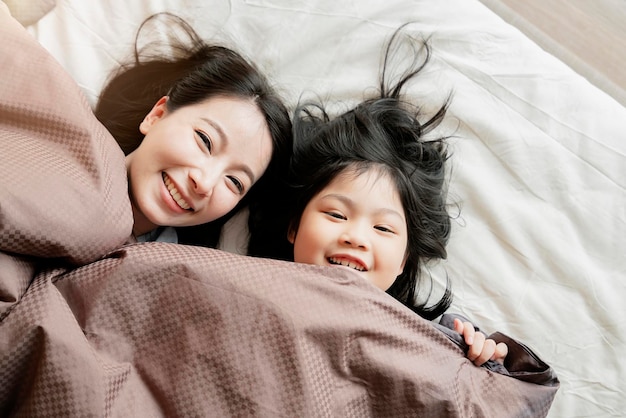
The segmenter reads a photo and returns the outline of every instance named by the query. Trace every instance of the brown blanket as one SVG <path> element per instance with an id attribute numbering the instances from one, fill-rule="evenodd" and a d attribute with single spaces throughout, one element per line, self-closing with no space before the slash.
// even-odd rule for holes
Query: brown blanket
<path id="1" fill-rule="evenodd" d="M 354 274 L 340 270 L 246 257 L 211 249 L 159 243 L 125 245 L 132 225 L 123 158 L 114 141 L 93 117 L 80 91 L 53 59 L 11 18 L 0 9 L 0 175 L 0 416 L 53 416 L 156 417 L 160 416 L 361 417 L 372 416 L 467 417 L 541 417 L 547 414 L 559 384 L 552 369 L 521 344 L 500 335 L 511 346 L 506 375 L 472 365 L 454 339 Z"/>

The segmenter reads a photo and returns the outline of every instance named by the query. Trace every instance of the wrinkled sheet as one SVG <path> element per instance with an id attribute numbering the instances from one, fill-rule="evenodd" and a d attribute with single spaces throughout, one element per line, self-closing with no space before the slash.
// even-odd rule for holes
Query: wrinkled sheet
<path id="1" fill-rule="evenodd" d="M 88 2 L 65 0 L 29 31 L 75 79 L 92 105 L 110 69 L 129 55 L 136 28 L 143 18 L 154 12 L 169 10 L 186 17 L 203 36 L 237 47 L 267 70 L 292 105 L 303 95 L 339 100 L 339 111 L 361 99 L 368 87 L 375 86 L 381 49 L 387 37 L 401 23 L 413 19 L 412 33 L 429 37 L 434 52 L 430 67 L 410 89 L 410 97 L 431 107 L 451 90 L 455 91 L 444 133 L 454 132 L 452 142 L 451 201 L 460 204 L 460 214 L 453 226 L 448 261 L 432 266 L 430 271 L 440 284 L 450 277 L 455 298 L 452 310 L 476 321 L 487 332 L 499 330 L 525 343 L 557 372 L 561 383 L 548 417 L 621 417 L 626 409 L 624 378 L 626 374 L 626 322 L 622 315 L 626 291 L 626 139 L 626 109 L 539 47 L 476 0 L 305 1 L 254 0 L 240 1 L 169 0 Z M 224 249 L 241 251 L 241 225 L 234 222 L 225 237 Z"/>

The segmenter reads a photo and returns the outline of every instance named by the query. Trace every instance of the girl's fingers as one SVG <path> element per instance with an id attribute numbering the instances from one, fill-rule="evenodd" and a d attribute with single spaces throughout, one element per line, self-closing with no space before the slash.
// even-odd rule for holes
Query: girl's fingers
<path id="1" fill-rule="evenodd" d="M 494 354 L 496 350 L 496 344 L 494 340 L 490 339 L 486 339 L 483 344 L 482 349 L 478 356 L 473 360 L 475 365 L 480 366 L 490 360 Z"/>
<path id="2" fill-rule="evenodd" d="M 474 333 L 474 330 L 472 326 L 472 333 L 473 343 L 468 343 L 469 347 L 467 357 L 469 360 L 474 361 L 480 357 L 484 350 L 483 346 L 484 348 L 485 338 L 482 333 Z M 490 352 L 488 358 L 492 356 Z M 467 337 L 466 340 L 467 342 Z"/>
<path id="3" fill-rule="evenodd" d="M 473 325 L 469 322 L 465 322 L 464 324 L 463 322 L 463 333 L 466 344 L 470 346 L 474 344 L 475 342 L 475 330 Z"/>
<path id="4" fill-rule="evenodd" d="M 454 324 L 454 330 L 460 334 L 463 334 L 464 328 L 463 322 L 460 319 L 456 318 L 454 320 L 453 326 Z"/>
<path id="5" fill-rule="evenodd" d="M 508 354 L 508 347 L 505 343 L 501 342 L 502 343 L 498 343 L 495 347 L 495 351 L 491 359 L 501 364 L 503 364 L 505 359 Z"/>

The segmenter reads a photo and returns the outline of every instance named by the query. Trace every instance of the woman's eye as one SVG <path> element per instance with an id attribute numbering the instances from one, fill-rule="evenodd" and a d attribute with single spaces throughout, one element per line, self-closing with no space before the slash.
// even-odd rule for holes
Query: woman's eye
<path id="1" fill-rule="evenodd" d="M 242 182 L 237 179 L 237 178 L 232 176 L 228 176 L 228 178 L 235 187 L 237 190 L 239 194 L 243 194 L 244 190 L 244 187 Z"/>
<path id="2" fill-rule="evenodd" d="M 212 143 L 210 137 L 202 131 L 196 130 L 195 132 L 202 141 L 209 152 L 213 151 L 212 150 Z"/>

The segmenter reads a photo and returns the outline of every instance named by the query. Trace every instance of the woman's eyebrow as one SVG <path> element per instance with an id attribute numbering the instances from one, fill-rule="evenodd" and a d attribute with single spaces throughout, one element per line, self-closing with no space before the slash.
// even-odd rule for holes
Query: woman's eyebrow
<path id="1" fill-rule="evenodd" d="M 226 148 L 229 144 L 229 137 L 222 128 L 217 122 L 209 118 L 205 117 L 201 117 L 200 119 L 212 127 L 217 133 L 222 143 L 222 147 Z M 244 164 L 239 164 L 238 167 L 241 170 L 250 178 L 252 184 L 256 183 L 256 177 L 251 169 L 248 165 Z"/>
<path id="2" fill-rule="evenodd" d="M 218 134 L 223 142 L 225 142 L 226 147 L 227 146 L 229 142 L 229 138 L 224 131 L 220 125 L 215 121 L 206 117 L 201 117 L 200 119 L 215 129 Z"/>

